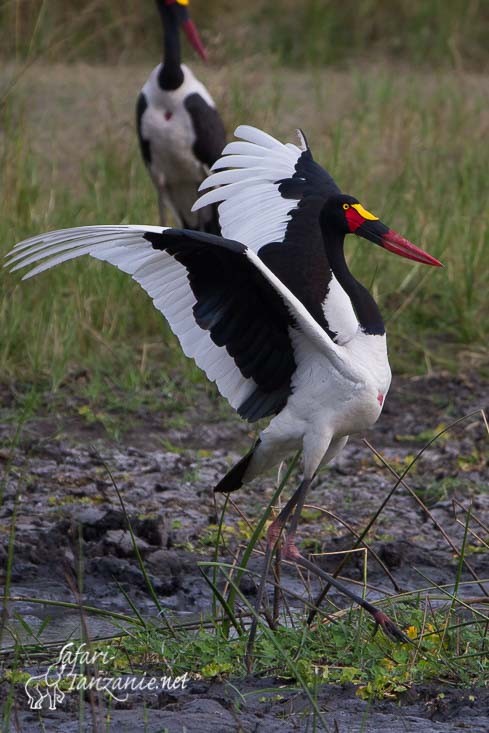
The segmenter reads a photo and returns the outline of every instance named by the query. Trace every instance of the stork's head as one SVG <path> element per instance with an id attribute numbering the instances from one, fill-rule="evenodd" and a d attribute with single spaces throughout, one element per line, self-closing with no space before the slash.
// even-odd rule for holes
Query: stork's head
<path id="1" fill-rule="evenodd" d="M 364 208 L 357 199 L 351 196 L 342 194 L 329 197 L 321 212 L 321 225 L 326 232 L 332 228 L 344 235 L 352 233 L 362 237 L 398 255 L 425 264 L 435 266 L 442 266 L 441 262 L 415 245 L 381 222 L 379 218 Z"/>
<path id="2" fill-rule="evenodd" d="M 174 20 L 182 27 L 190 43 L 203 60 L 207 62 L 207 53 L 196 27 L 190 16 L 188 8 L 189 4 L 189 0 L 157 0 L 158 7 L 162 11 L 163 15 L 171 15 Z"/>

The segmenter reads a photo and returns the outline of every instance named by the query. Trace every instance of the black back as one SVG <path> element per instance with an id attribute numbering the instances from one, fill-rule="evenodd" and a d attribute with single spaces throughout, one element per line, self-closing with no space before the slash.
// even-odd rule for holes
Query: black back
<path id="1" fill-rule="evenodd" d="M 325 317 L 323 306 L 329 287 L 332 274 L 319 221 L 322 208 L 329 197 L 340 193 L 340 189 L 327 171 L 314 161 L 311 152 L 308 147 L 299 157 L 292 177 L 277 181 L 279 193 L 284 199 L 291 199 L 291 216 L 282 242 L 269 243 L 260 248 L 259 255 L 265 263 L 284 283 L 305 306 L 311 315 L 333 340 L 337 340 L 338 334 L 332 330 Z M 297 201 L 294 208 L 293 200 Z"/>

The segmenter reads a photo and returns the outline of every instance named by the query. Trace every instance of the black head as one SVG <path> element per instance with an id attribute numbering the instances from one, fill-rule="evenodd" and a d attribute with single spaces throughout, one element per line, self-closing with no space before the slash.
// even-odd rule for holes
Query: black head
<path id="1" fill-rule="evenodd" d="M 207 62 L 207 52 L 201 40 L 196 27 L 190 16 L 188 8 L 189 4 L 189 0 L 156 0 L 159 11 L 163 18 L 163 21 L 170 19 L 177 25 L 182 27 L 190 43 L 203 60 Z"/>
<path id="2" fill-rule="evenodd" d="M 355 197 L 344 194 L 330 196 L 322 209 L 320 215 L 320 222 L 322 230 L 326 234 L 330 232 L 342 236 L 352 233 L 378 245 L 403 257 L 434 266 L 443 266 L 438 260 L 416 246 L 381 222 L 376 216 L 364 208 Z"/>

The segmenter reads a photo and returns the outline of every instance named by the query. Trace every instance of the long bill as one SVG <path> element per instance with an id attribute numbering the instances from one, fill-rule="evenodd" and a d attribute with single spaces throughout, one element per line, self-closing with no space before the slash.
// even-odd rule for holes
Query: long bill
<path id="1" fill-rule="evenodd" d="M 199 55 L 204 61 L 208 60 L 207 52 L 203 44 L 194 22 L 189 18 L 188 18 L 183 21 L 182 26 L 188 39 L 190 43 Z"/>
<path id="2" fill-rule="evenodd" d="M 443 265 L 439 260 L 415 245 L 395 231 L 389 228 L 378 220 L 364 220 L 362 224 L 354 231 L 354 233 L 365 238 L 402 257 L 431 266 L 443 267 Z"/>

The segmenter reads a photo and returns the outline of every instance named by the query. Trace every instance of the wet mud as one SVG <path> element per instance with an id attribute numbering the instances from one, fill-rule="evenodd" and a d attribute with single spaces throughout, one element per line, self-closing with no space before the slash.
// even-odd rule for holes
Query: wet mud
<path id="1" fill-rule="evenodd" d="M 154 606 L 135 556 L 127 518 L 153 585 L 162 605 L 180 618 L 191 618 L 210 613 L 210 592 L 196 564 L 212 558 L 212 532 L 223 500 L 215 500 L 212 488 L 230 465 L 249 447 L 254 433 L 206 392 L 198 396 L 198 405 L 174 419 L 158 408 L 133 412 L 116 438 L 97 418 L 88 420 L 79 409 L 83 401 L 71 387 L 53 402 L 49 394 L 20 428 L 16 413 L 16 395 L 9 385 L 1 387 L 0 465 L 4 498 L 0 511 L 0 567 L 7 569 L 12 523 L 16 523 L 9 595 L 24 599 L 8 605 L 8 624 L 22 637 L 18 613 L 49 643 L 80 635 L 80 614 L 63 608 L 42 606 L 28 599 L 39 597 L 74 602 L 130 614 L 132 602 L 142 614 L 154 615 Z M 347 527 L 360 532 L 397 482 L 361 438 L 366 439 L 400 472 L 435 434 L 458 418 L 466 417 L 424 450 L 405 480 L 429 511 L 399 485 L 376 522 L 368 540 L 378 559 L 371 555 L 368 561 L 369 598 L 411 588 L 455 582 L 458 560 L 446 537 L 460 549 L 469 512 L 487 527 L 489 523 L 489 437 L 480 409 L 488 407 L 488 382 L 474 374 L 456 378 L 445 375 L 395 380 L 378 425 L 368 436 L 354 436 L 333 464 L 323 468 L 314 483 L 298 536 L 304 550 L 317 553 L 348 551 L 355 539 Z M 242 678 L 229 683 L 194 680 L 184 692 L 131 696 L 128 704 L 112 706 L 110 730 L 183 731 L 292 731 L 313 729 L 309 703 L 301 691 L 284 690 L 279 679 Z M 489 731 L 488 690 L 462 690 L 442 686 L 419 686 L 395 701 L 367 703 L 356 697 L 353 687 L 322 686 L 317 698 L 332 731 Z M 14 717 L 20 730 L 76 731 L 97 729 L 97 722 L 87 718 L 80 729 L 75 698 L 54 711 L 31 712 L 19 692 Z M 241 512 L 253 524 L 273 493 L 276 478 L 273 474 L 232 495 Z M 231 507 L 226 516 L 226 526 L 234 527 L 220 553 L 227 561 L 241 540 L 242 517 Z M 467 557 L 474 576 L 489 579 L 488 553 L 475 551 Z M 107 619 L 88 616 L 88 632 L 92 638 L 109 636 L 115 629 Z M 283 585 L 301 597 L 306 590 L 293 568 L 283 567 Z M 345 578 L 362 581 L 364 553 L 355 553 L 344 572 Z M 338 555 L 322 555 L 317 561 L 330 572 L 338 564 Z M 488 581 L 463 592 L 489 595 Z M 260 569 L 259 555 L 251 562 L 251 569 Z M 3 647 L 12 646 L 12 638 L 4 634 Z M 333 592 L 330 597 L 341 606 L 343 600 Z M 311 579 L 307 582 L 315 593 L 319 588 Z M 462 579 L 473 577 L 466 568 Z"/>

